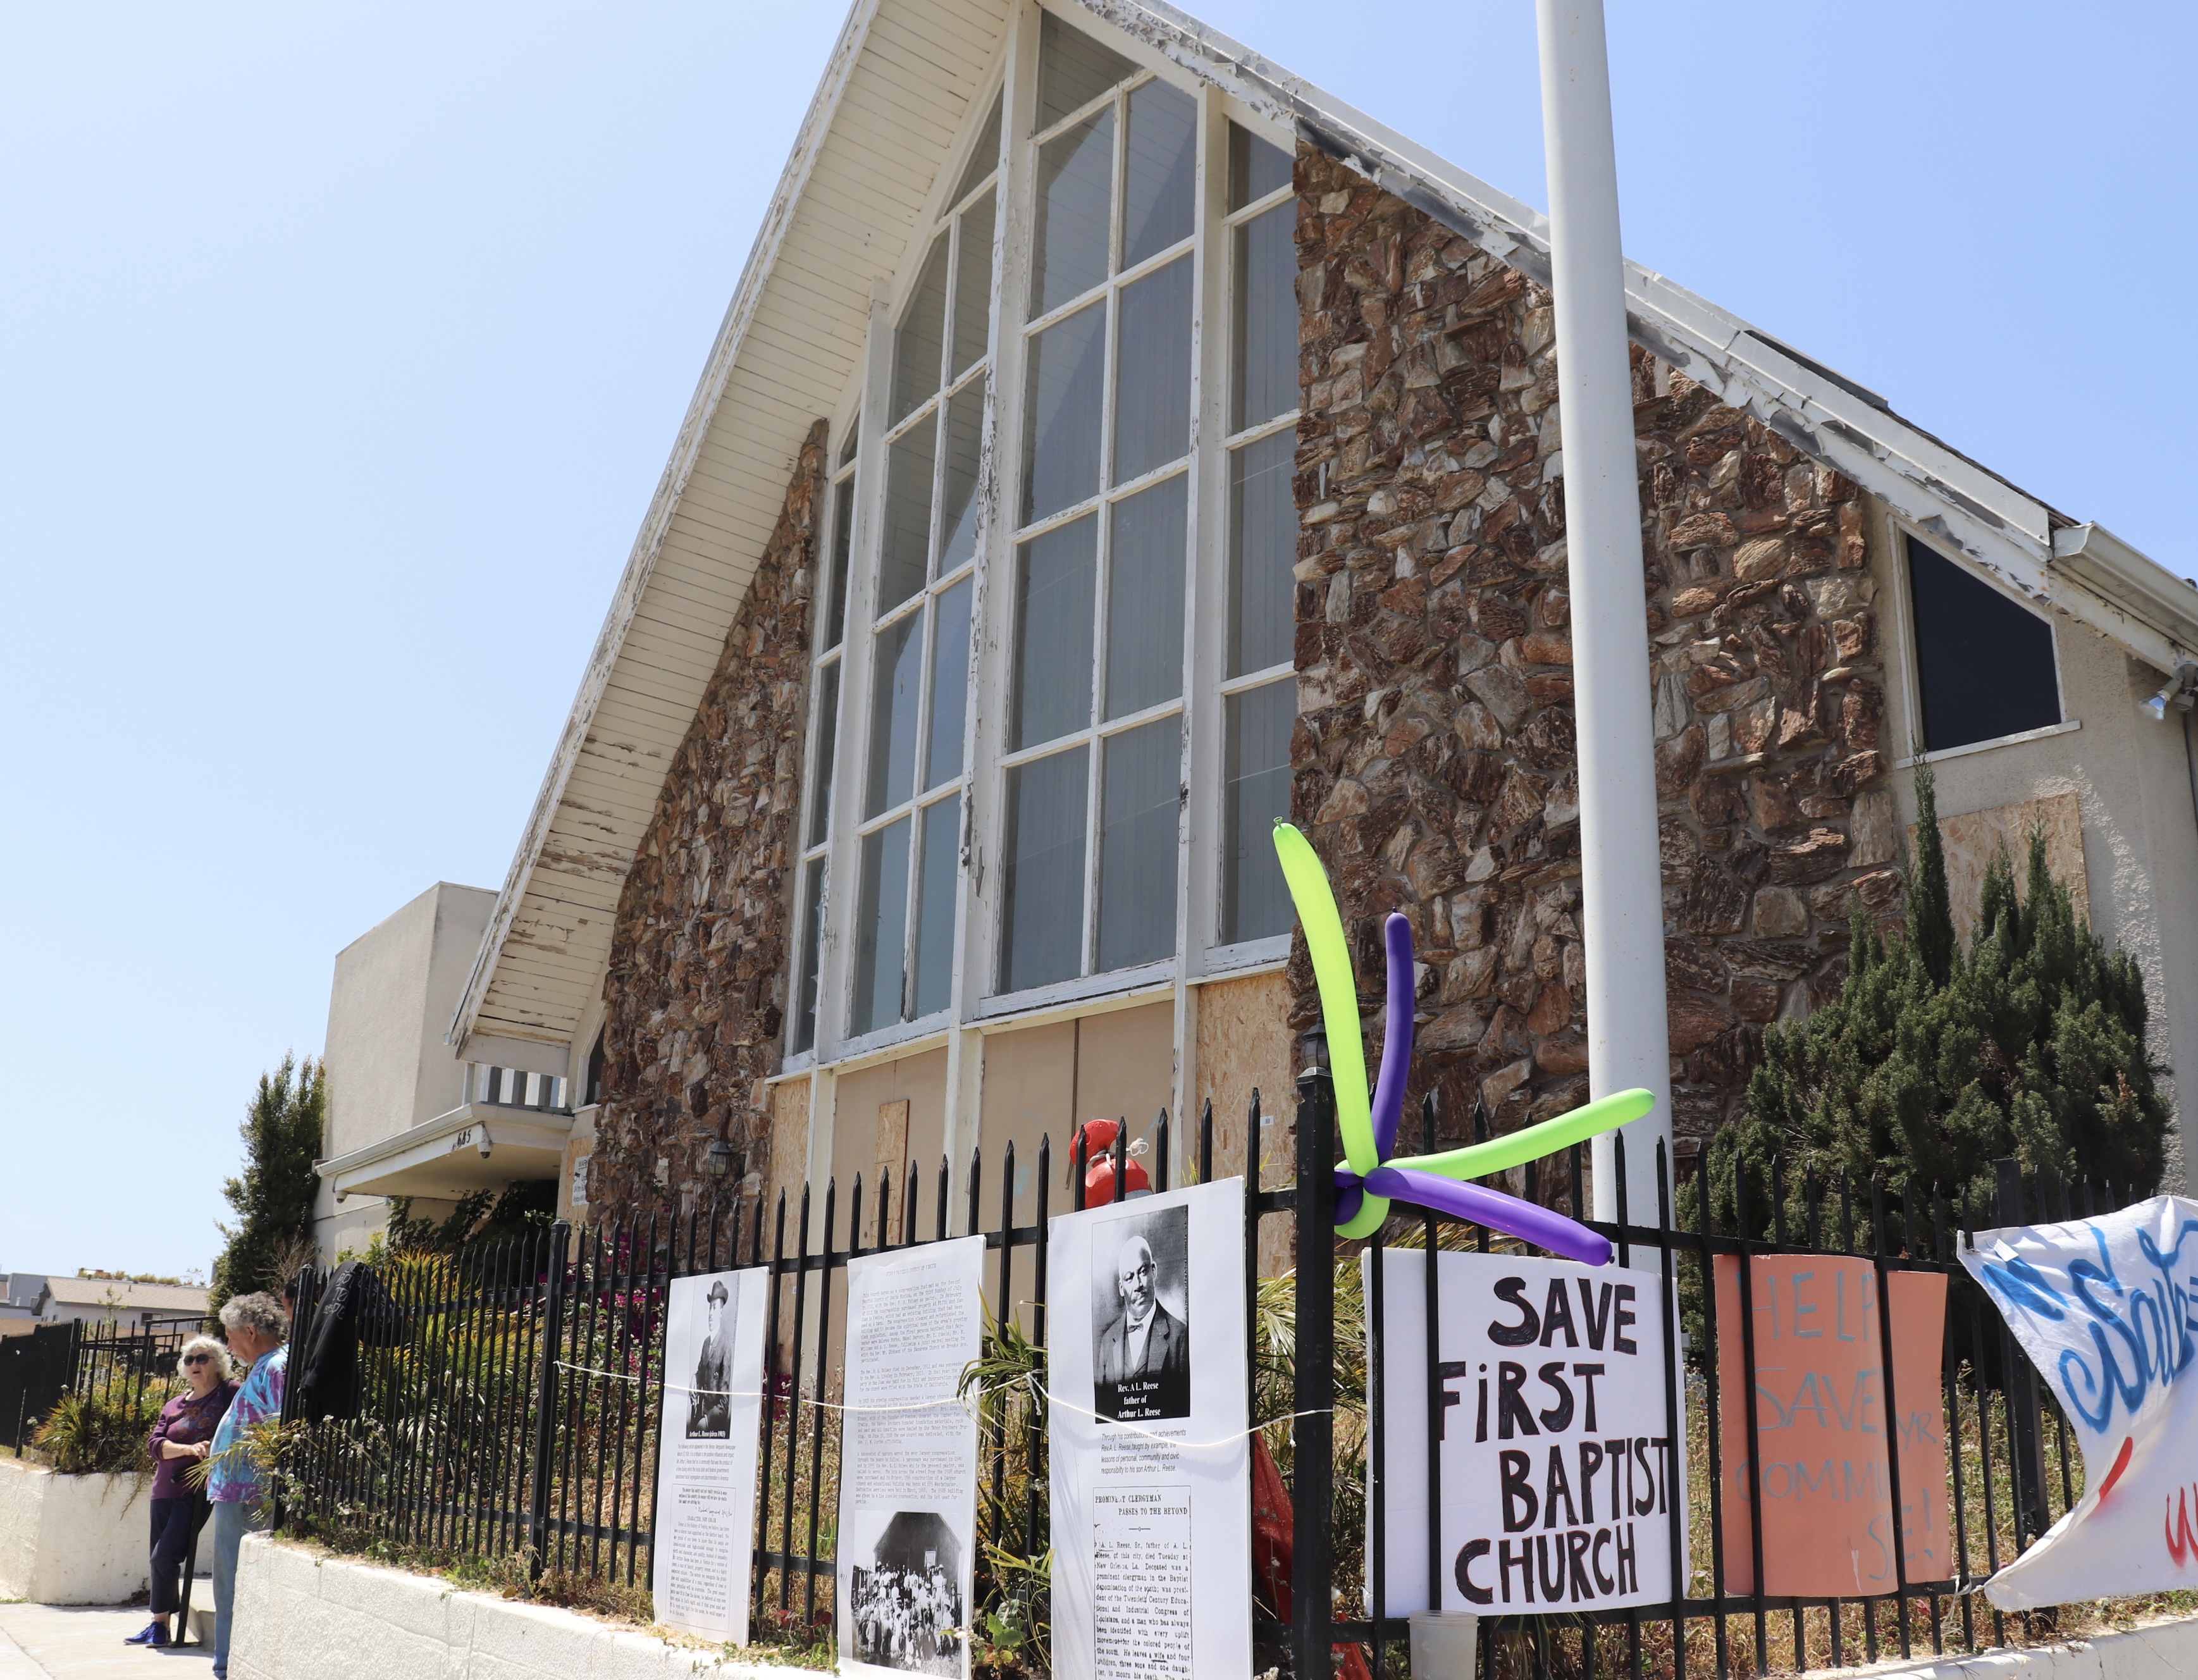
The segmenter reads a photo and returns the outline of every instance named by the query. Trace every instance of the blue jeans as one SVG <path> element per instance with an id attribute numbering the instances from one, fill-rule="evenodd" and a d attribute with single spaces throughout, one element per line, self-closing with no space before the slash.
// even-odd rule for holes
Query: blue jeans
<path id="1" fill-rule="evenodd" d="M 268 1509 L 265 1502 L 223 1502 L 214 1503 L 212 1578 L 217 1613 L 212 1672 L 217 1680 L 225 1680 L 231 1634 L 236 1572 L 241 1540 L 247 1533 L 263 1531 L 268 1525 Z"/>

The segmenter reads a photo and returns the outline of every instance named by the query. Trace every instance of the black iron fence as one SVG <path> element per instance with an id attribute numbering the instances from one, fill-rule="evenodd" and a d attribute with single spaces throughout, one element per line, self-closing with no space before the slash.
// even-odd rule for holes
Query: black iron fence
<path id="1" fill-rule="evenodd" d="M 164 1398 L 176 1375 L 176 1359 L 182 1342 L 195 1326 L 178 1322 L 137 1330 L 124 1329 L 113 1323 L 63 1322 L 38 1325 L 26 1334 L 0 1339 L 0 1443 L 19 1456 L 65 1395 L 74 1393 L 108 1403 L 129 1402 L 135 1407 L 154 1389 Z"/>
<path id="2" fill-rule="evenodd" d="M 974 1150 L 957 1186 L 945 1160 L 933 1177 L 753 1200 L 511 1239 L 448 1256 L 406 1254 L 381 1263 L 359 1313 L 356 1412 L 295 1430 L 282 1480 L 286 1526 L 424 1561 L 495 1560 L 599 1586 L 645 1591 L 650 1578 L 666 1299 L 672 1278 L 733 1267 L 768 1269 L 767 1389 L 753 1562 L 755 1638 L 828 1628 L 833 1617 L 846 1264 L 864 1254 L 978 1233 L 988 1245 L 987 1303 L 997 1316 L 983 1367 L 977 1625 L 997 1632 L 1044 1624 L 1047 1453 L 1044 1372 L 1050 1210 L 1083 1205 L 1080 1148 L 1060 1194 L 1049 1141 L 1037 1151 L 1034 1218 L 1018 1224 L 1016 1151 L 1004 1149 L 996 1178 Z M 1683 1229 L 1660 1148 L 1654 1218 L 1597 1224 L 1626 1264 L 1657 1269 L 1687 1305 L 1664 1351 L 1672 1439 L 1686 1441 L 1688 1502 L 1671 1502 L 1674 1555 L 1690 1539 L 1691 1570 L 1675 1601 L 1644 1609 L 1486 1618 L 1480 1647 L 1486 1675 L 1729 1675 L 2006 1642 L 2010 1620 L 1980 1603 L 1974 1589 L 2079 1497 L 2082 1469 L 2061 1417 L 1985 1301 L 1962 1277 L 1954 1247 L 1974 1227 L 2096 1212 L 2115 1203 L 2092 1187 L 2008 1181 L 1991 1211 L 1904 1187 L 1830 1181 L 1803 1186 L 1801 1229 L 1788 1230 L 1782 1186 L 1767 1241 L 1712 1229 L 1707 1206 Z M 1733 1590 L 1735 1579 L 1763 1580 L 1760 1497 L 1750 1503 L 1751 1572 L 1726 1555 L 1725 1466 L 1747 1456 L 1724 1436 L 1718 1342 L 1738 1336 L 1743 1371 L 1753 1370 L 1753 1317 L 1720 1323 L 1715 1259 L 1736 1256 L 1744 1293 L 1750 1257 L 1796 1253 L 1866 1255 L 1887 1273 L 1941 1272 L 1951 1281 L 1942 1363 L 1953 1568 L 1870 1598 L 1802 1600 Z M 1300 1676 L 1403 1672 L 1408 1624 L 1364 1613 L 1385 1600 L 1385 1444 L 1367 1417 L 1381 1410 L 1381 1255 L 1397 1247 L 1503 1250 L 1515 1246 L 1480 1227 L 1415 1214 L 1364 1244 L 1340 1244 L 1333 1231 L 1334 1113 L 1325 1073 L 1298 1084 L 1295 1183 L 1260 1183 L 1259 1097 L 1249 1117 L 1244 1245 L 1255 1417 L 1276 1418 L 1257 1443 L 1282 1468 L 1287 1508 L 1254 1513 L 1259 1660 Z M 1295 1281 L 1258 1278 L 1260 1227 L 1270 1218 L 1291 1221 Z M 1578 1150 L 1540 1173 L 1578 1216 L 1587 1172 Z M 295 1346 L 311 1336 L 328 1276 L 301 1275 Z M 1199 1182 L 1213 1175 L 1211 1108 L 1186 1155 Z M 1155 1190 L 1168 1189 L 1166 1114 L 1152 1155 Z M 1128 1182 L 1126 1128 L 1116 1137 L 1115 1193 Z M 1374 1301 L 1360 1297 L 1360 1248 Z M 1036 1671 L 1037 1646 L 1014 1659 Z"/>

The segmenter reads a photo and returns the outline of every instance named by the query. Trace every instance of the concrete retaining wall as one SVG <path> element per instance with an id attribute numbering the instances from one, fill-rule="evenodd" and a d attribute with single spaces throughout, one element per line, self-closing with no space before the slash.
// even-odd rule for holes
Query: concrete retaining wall
<path id="1" fill-rule="evenodd" d="M 303 1549 L 255 1536 L 246 1538 L 241 1555 L 230 1655 L 230 1680 L 641 1680 L 673 1675 L 718 1680 L 815 1680 L 815 1671 L 714 1661 L 709 1654 L 567 1611 L 454 1589 L 445 1581 L 341 1558 L 317 1556 Z"/>
<path id="2" fill-rule="evenodd" d="M 2198 1673 L 2198 1618 L 2183 1618 L 2061 1644 L 1910 1663 L 1892 1662 L 1869 1668 L 1836 1671 L 1840 1676 L 1869 1676 L 1871 1680 L 2181 1680 Z"/>
<path id="3" fill-rule="evenodd" d="M 126 1602 L 149 1584 L 149 1476 L 141 1473 L 66 1476 L 11 1458 L 0 1460 L 0 1596 L 54 1604 L 112 1604 Z"/>

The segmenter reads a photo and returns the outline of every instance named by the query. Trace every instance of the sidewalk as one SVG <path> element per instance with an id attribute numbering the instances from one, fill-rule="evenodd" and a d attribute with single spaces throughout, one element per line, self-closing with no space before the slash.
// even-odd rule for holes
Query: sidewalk
<path id="1" fill-rule="evenodd" d="M 153 1649 L 125 1646 L 121 1641 L 145 1626 L 150 1613 L 142 1607 L 71 1607 L 0 1603 L 0 1680 L 206 1680 L 211 1670 L 212 1649 L 194 1645 Z"/>

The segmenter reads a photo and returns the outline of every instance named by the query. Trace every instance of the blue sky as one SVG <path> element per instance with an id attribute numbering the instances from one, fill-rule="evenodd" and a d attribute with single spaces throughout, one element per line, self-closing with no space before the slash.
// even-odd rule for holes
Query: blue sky
<path id="1" fill-rule="evenodd" d="M 579 5 L 525 4 L 0 9 L 0 1270 L 183 1270 L 211 1260 L 243 1106 L 261 1069 L 321 1046 L 333 953 L 436 879 L 499 885 L 592 639 L 841 14 L 835 5 Z M 1628 252 L 1890 397 L 1900 411 L 2077 518 L 2098 520 L 2181 573 L 2198 567 L 2183 520 L 2195 354 L 2181 315 L 2191 269 L 2193 108 L 2180 79 L 2198 53 L 2198 9 L 2163 6 L 1611 0 L 1614 91 Z M 1339 9 L 1288 0 L 1206 0 L 1201 15 L 1508 191 L 1544 202 L 1532 7 L 1527 0 L 1379 0 Z"/>

